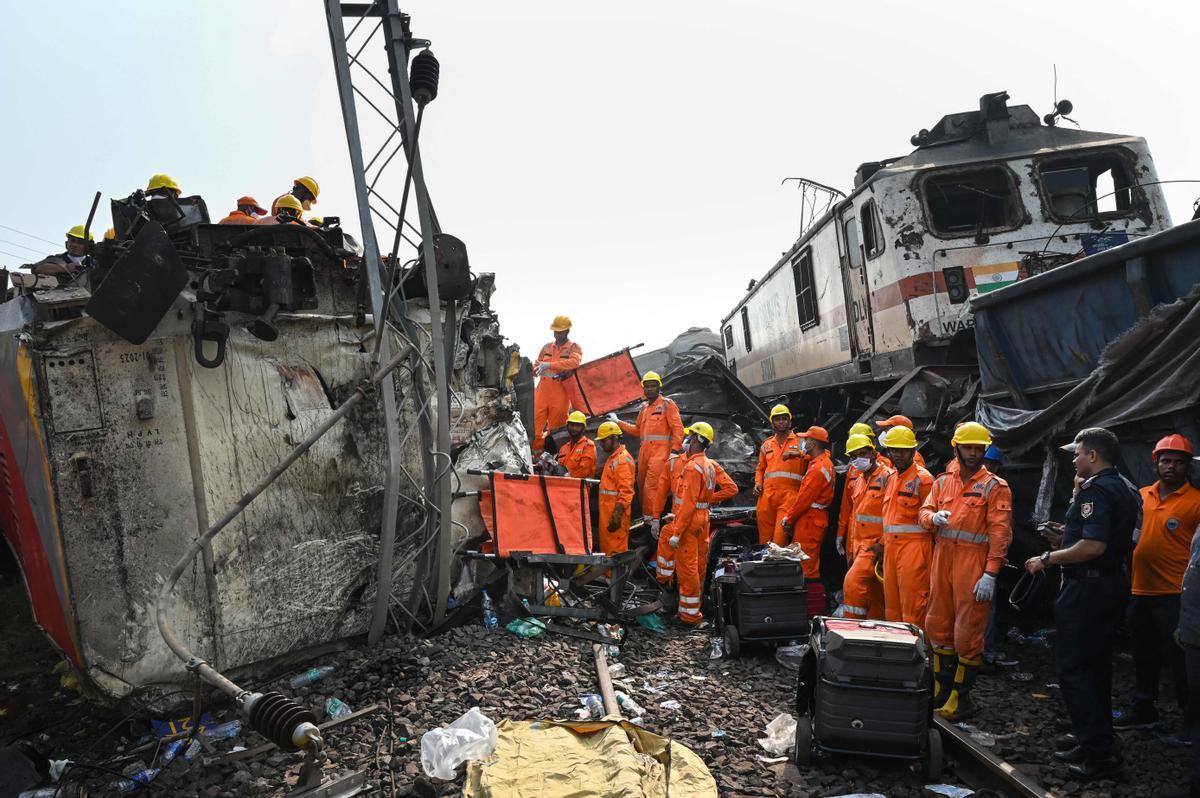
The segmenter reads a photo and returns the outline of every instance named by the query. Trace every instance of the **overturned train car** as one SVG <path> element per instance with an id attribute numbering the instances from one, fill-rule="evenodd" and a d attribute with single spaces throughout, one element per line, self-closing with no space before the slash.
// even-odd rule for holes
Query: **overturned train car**
<path id="1" fill-rule="evenodd" d="M 114 202 L 115 240 L 97 245 L 94 268 L 62 286 L 17 288 L 0 305 L 0 527 L 22 570 L 36 621 L 93 690 L 113 699 L 143 688 L 187 684 L 183 665 L 167 649 L 155 626 L 153 603 L 159 580 L 197 536 L 338 406 L 369 373 L 373 338 L 356 247 L 332 221 L 320 229 L 293 225 L 252 227 L 211 225 L 200 198 L 183 198 L 157 209 L 148 197 Z M 232 673 L 313 651 L 367 630 L 374 596 L 387 454 L 381 397 L 376 393 L 340 422 L 205 549 L 176 591 L 175 628 L 202 658 Z M 513 410 L 509 362 L 489 300 L 492 276 L 468 277 L 455 299 L 454 440 L 460 448 L 490 428 L 524 439 Z M 402 436 L 401 463 L 412 479 L 402 482 L 393 593 L 402 601 L 419 592 L 424 544 L 416 380 L 427 380 L 414 357 L 413 368 L 398 372 L 395 387 Z M 392 352 L 418 347 L 428 363 L 428 302 L 410 298 L 405 308 L 409 334 L 395 333 Z"/>

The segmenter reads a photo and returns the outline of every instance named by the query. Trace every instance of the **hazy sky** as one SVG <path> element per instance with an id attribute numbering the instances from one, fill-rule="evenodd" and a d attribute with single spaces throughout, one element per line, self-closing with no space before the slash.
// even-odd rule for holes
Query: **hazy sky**
<path id="1" fill-rule="evenodd" d="M 594 3 L 421 0 L 407 5 L 416 35 L 431 39 L 442 66 L 440 95 L 427 111 L 422 138 L 428 180 L 443 228 L 466 241 L 474 271 L 494 271 L 503 332 L 532 354 L 547 340 L 550 317 L 567 312 L 588 358 L 640 342 L 660 347 L 688 326 L 713 326 L 793 240 L 798 228 L 799 194 L 780 179 L 802 175 L 847 191 L 858 163 L 909 152 L 909 136 L 947 113 L 975 109 L 981 93 L 1002 90 L 1044 114 L 1053 101 L 1052 65 L 1058 64 L 1058 96 L 1069 98 L 1084 129 L 1141 135 L 1149 140 L 1161 179 L 1200 179 L 1200 111 L 1187 97 L 1195 79 L 1194 4 L 1126 2 L 1012 3 L 1002 8 L 969 3 L 633 2 Z M 322 4 L 319 0 L 122 2 L 12 3 L 0 32 L 0 263 L 11 267 L 61 247 L 63 231 L 84 220 L 93 192 L 122 197 L 161 170 L 175 175 L 187 193 L 203 194 L 216 220 L 245 192 L 266 203 L 302 174 L 317 176 L 323 190 L 316 211 L 358 227 Z M 1166 186 L 1175 223 L 1188 220 L 1200 183 Z M 393 172 L 396 200 L 403 172 Z"/>

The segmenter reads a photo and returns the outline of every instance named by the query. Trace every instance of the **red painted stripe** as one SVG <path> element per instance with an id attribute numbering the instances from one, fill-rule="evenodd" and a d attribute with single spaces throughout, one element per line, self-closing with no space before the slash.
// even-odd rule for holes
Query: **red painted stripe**
<path id="1" fill-rule="evenodd" d="M 943 274 L 940 270 L 932 275 L 928 274 L 910 275 L 888 284 L 872 292 L 871 297 L 872 312 L 877 312 L 891 308 L 918 297 L 939 293 L 948 293 Z M 974 275 L 970 269 L 965 269 L 965 275 L 968 289 L 976 289 Z"/>

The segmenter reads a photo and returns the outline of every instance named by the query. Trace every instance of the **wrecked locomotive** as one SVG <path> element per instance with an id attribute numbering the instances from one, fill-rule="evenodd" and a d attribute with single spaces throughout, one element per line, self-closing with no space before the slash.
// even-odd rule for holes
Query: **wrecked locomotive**
<path id="1" fill-rule="evenodd" d="M 983 95 L 978 111 L 951 114 L 911 138 L 916 150 L 905 156 L 860 165 L 849 196 L 830 190 L 828 207 L 721 321 L 725 358 L 741 380 L 761 397 L 788 396 L 795 410 L 838 428 L 881 411 L 907 414 L 923 426 L 941 429 L 969 413 L 980 384 L 970 299 L 1076 258 L 1170 228 L 1170 218 L 1146 142 L 1139 137 L 1075 130 L 1057 123 L 1072 107 L 1064 101 L 1042 121 L 1028 105 L 1009 106 L 1006 92 Z"/>
<path id="2" fill-rule="evenodd" d="M 188 683 L 188 674 L 155 629 L 155 596 L 162 578 L 204 529 L 357 391 L 370 373 L 375 326 L 365 300 L 362 251 L 330 216 L 320 225 L 213 225 L 200 197 L 155 200 L 138 194 L 112 203 L 116 238 L 95 245 L 95 267 L 61 283 L 14 272 L 12 293 L 0 298 L 0 487 L 0 527 L 20 566 L 36 622 L 95 694 L 111 698 Z M 384 431 L 385 390 L 376 390 L 241 514 L 226 534 L 211 540 L 180 581 L 170 610 L 181 636 L 206 660 L 235 674 L 286 657 L 302 657 L 367 630 L 379 581 L 376 573 L 389 457 Z M 493 275 L 471 276 L 463 258 L 450 276 L 457 289 L 443 290 L 444 316 L 456 319 L 451 411 L 454 451 L 470 450 L 480 438 L 525 440 L 514 410 L 510 363 L 516 348 L 505 348 L 489 305 Z M 412 353 L 406 377 L 392 387 L 400 436 L 399 465 L 409 482 L 402 482 L 391 596 L 411 613 L 432 568 L 421 500 L 422 453 L 414 432 L 435 410 L 416 387 L 428 359 L 430 311 L 415 270 L 400 274 L 408 298 L 389 337 L 391 353 Z"/>

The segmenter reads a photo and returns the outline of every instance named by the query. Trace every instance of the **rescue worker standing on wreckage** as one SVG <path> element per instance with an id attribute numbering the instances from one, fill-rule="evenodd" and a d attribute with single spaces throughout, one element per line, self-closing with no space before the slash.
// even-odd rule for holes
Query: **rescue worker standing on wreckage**
<path id="1" fill-rule="evenodd" d="M 1066 514 L 1060 548 L 1026 560 L 1025 569 L 1036 574 L 1051 565 L 1063 566 L 1062 581 L 1055 603 L 1057 673 L 1077 744 L 1071 749 L 1053 752 L 1055 760 L 1071 763 L 1067 769 L 1074 776 L 1086 779 L 1102 778 L 1119 772 L 1123 763 L 1115 746 L 1112 711 L 1112 658 L 1115 629 L 1129 599 L 1130 589 L 1125 569 L 1138 519 L 1138 497 L 1133 487 L 1127 484 L 1114 465 L 1119 455 L 1119 442 L 1115 434 L 1104 428 L 1087 428 L 1077 434 L 1074 442 L 1061 448 L 1072 454 L 1077 476 L 1083 480 Z"/>
<path id="2" fill-rule="evenodd" d="M 799 543 L 809 559 L 802 561 L 809 592 L 809 606 L 824 606 L 824 588 L 820 580 L 820 550 L 828 524 L 828 510 L 835 493 L 834 467 L 828 450 L 829 436 L 825 428 L 813 426 L 801 435 L 803 451 L 810 459 L 805 475 L 791 504 L 785 510 L 774 535 L 776 545 L 786 546 L 793 542 Z"/>
<path id="3" fill-rule="evenodd" d="M 582 479 L 595 479 L 598 461 L 595 443 L 584 434 L 586 423 L 586 416 L 581 411 L 574 411 L 568 416 L 566 426 L 569 439 L 558 448 L 557 461 L 567 472 L 569 476 Z"/>
<path id="4" fill-rule="evenodd" d="M 628 551 L 628 539 L 636 469 L 633 457 L 628 452 L 622 442 L 620 428 L 613 422 L 603 422 L 597 431 L 597 440 L 607 458 L 602 469 L 599 491 L 600 548 L 606 556 Z"/>
<path id="5" fill-rule="evenodd" d="M 639 439 L 637 483 L 643 517 L 648 523 L 659 517 L 664 508 L 667 496 L 659 491 L 660 478 L 671 453 L 680 451 L 684 435 L 683 424 L 678 407 L 674 401 L 661 395 L 662 379 L 656 372 L 648 371 L 643 375 L 642 384 L 646 400 L 637 417 L 635 425 L 622 421 L 612 412 L 606 417 L 619 425 L 623 433 Z"/>
<path id="6" fill-rule="evenodd" d="M 668 546 L 674 553 L 679 591 L 678 616 L 681 623 L 689 627 L 699 626 L 703 620 L 701 610 L 703 575 L 699 560 L 701 546 L 700 537 L 708 535 L 709 511 L 716 489 L 716 469 L 705 453 L 715 437 L 712 427 L 705 422 L 695 422 L 684 440 L 679 472 L 672 489 L 675 499 L 675 514 L 673 520 L 662 530 L 662 536 L 668 538 Z"/>
<path id="7" fill-rule="evenodd" d="M 847 482 L 844 491 L 850 494 L 850 514 L 845 537 L 838 537 L 838 551 L 849 557 L 850 567 L 844 579 L 843 598 L 845 618 L 884 620 L 885 613 L 883 589 L 876 576 L 876 565 L 883 562 L 883 506 L 886 486 L 894 471 L 882 463 L 870 439 L 861 433 L 848 437 L 845 453 L 852 458 L 851 464 L 855 472 L 853 479 Z"/>
<path id="8" fill-rule="evenodd" d="M 928 610 L 930 590 L 930 568 L 933 555 L 933 536 L 920 522 L 921 507 L 932 489 L 933 478 L 929 471 L 915 462 L 918 442 L 911 429 L 900 427 L 889 431 L 885 443 L 894 469 L 886 485 L 883 505 L 884 599 L 886 620 L 910 623 L 924 628 Z M 935 653 L 935 671 L 941 655 Z"/>
<path id="9" fill-rule="evenodd" d="M 754 494 L 757 499 L 756 510 L 759 543 L 764 545 L 773 540 L 780 514 L 790 505 L 803 479 L 808 460 L 801 448 L 801 439 L 792 429 L 792 414 L 784 404 L 777 404 L 771 410 L 770 419 L 774 434 L 762 443 L 755 477 Z"/>
<path id="10" fill-rule="evenodd" d="M 960 467 L 937 476 L 920 510 L 920 525 L 936 534 L 931 571 L 930 603 L 924 627 L 935 654 L 935 688 L 934 703 L 937 712 L 953 722 L 973 713 L 970 694 L 983 660 L 984 638 L 997 577 L 1004 564 L 1011 539 L 1011 492 L 1006 482 L 983 468 L 983 455 L 992 442 L 989 430 L 975 422 L 967 422 L 957 428 L 951 441 Z"/>
<path id="11" fill-rule="evenodd" d="M 582 350 L 578 344 L 569 340 L 569 334 L 572 326 L 571 319 L 563 314 L 554 318 L 550 327 L 555 340 L 543 346 L 534 365 L 534 376 L 538 378 L 534 399 L 535 409 L 532 448 L 535 453 L 543 450 L 547 429 L 557 429 L 567 422 L 570 402 L 562 381 L 582 363 Z"/>

